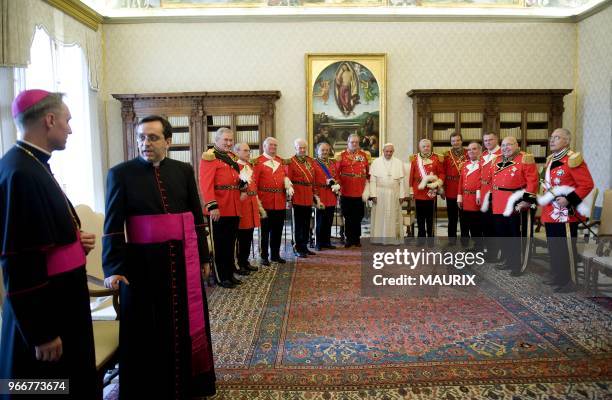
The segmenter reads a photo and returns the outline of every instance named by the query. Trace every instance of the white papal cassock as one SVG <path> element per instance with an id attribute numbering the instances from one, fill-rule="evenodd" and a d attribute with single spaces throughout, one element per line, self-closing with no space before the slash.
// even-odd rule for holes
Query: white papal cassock
<path id="1" fill-rule="evenodd" d="M 383 157 L 379 157 L 372 164 L 370 168 L 370 197 L 376 197 L 377 201 L 373 206 L 371 216 L 372 221 L 371 226 L 371 237 L 372 243 L 393 244 L 398 244 L 403 242 L 403 229 L 401 207 L 399 200 L 405 198 L 405 176 L 403 164 L 398 158 L 393 157 L 389 160 Z"/>

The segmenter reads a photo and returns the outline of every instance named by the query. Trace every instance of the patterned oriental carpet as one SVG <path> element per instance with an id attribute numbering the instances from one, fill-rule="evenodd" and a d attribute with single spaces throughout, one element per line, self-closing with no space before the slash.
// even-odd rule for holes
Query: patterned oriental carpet
<path id="1" fill-rule="evenodd" d="M 246 278 L 246 283 L 233 290 L 214 288 L 209 296 L 219 393 L 217 398 L 236 399 L 589 399 L 612 399 L 612 312 L 607 302 L 596 301 L 577 295 L 557 295 L 540 285 L 541 277 L 532 273 L 516 279 L 485 264 L 476 271 L 483 278 L 473 296 L 461 296 L 456 289 L 444 288 L 436 298 L 361 298 L 360 251 L 343 249 L 322 252 L 305 260 L 265 268 Z"/>

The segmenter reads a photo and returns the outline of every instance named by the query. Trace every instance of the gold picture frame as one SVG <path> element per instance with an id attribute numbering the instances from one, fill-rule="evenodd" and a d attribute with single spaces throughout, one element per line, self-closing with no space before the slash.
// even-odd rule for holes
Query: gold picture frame
<path id="1" fill-rule="evenodd" d="M 370 151 L 373 157 L 377 157 L 385 141 L 386 131 L 386 53 L 364 54 L 334 54 L 312 53 L 305 56 L 306 71 L 307 133 L 310 154 L 314 154 L 315 145 L 323 141 L 330 143 L 334 152 L 340 151 L 346 148 L 346 140 L 351 133 L 359 134 L 362 149 Z"/>

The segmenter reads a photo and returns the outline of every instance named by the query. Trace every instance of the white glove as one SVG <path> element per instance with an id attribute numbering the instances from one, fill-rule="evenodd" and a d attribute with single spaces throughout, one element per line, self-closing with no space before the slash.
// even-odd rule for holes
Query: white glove
<path id="1" fill-rule="evenodd" d="M 252 169 L 247 166 L 246 166 L 240 171 L 239 178 L 239 179 L 250 184 L 252 179 L 253 171 Z"/>
<path id="2" fill-rule="evenodd" d="M 340 189 L 341 189 L 340 185 L 336 183 L 337 184 L 332 185 L 331 188 L 332 192 L 339 196 L 340 193 Z"/>
<path id="3" fill-rule="evenodd" d="M 284 188 L 285 186 L 286 193 L 289 198 L 293 197 L 294 193 L 294 191 L 292 183 L 288 177 L 285 177 L 284 180 Z"/>

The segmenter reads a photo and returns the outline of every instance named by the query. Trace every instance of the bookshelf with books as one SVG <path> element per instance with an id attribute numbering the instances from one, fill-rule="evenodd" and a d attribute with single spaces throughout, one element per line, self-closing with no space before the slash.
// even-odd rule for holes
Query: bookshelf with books
<path id="1" fill-rule="evenodd" d="M 418 141 L 424 138 L 432 139 L 434 151 L 440 152 L 450 147 L 450 135 L 454 130 L 462 133 L 465 146 L 469 141 L 476 140 L 482 143 L 482 135 L 488 132 L 495 132 L 500 136 L 500 140 L 507 136 L 516 137 L 522 150 L 533 153 L 537 164 L 543 164 L 548 153 L 548 138 L 554 129 L 562 126 L 563 114 L 563 98 L 572 91 L 568 89 L 536 89 L 532 90 L 514 89 L 482 89 L 478 90 L 460 89 L 455 90 L 433 89 L 418 89 L 407 93 L 412 100 L 413 116 L 413 136 L 414 150 L 417 151 Z"/>
<path id="2" fill-rule="evenodd" d="M 280 97 L 280 91 L 229 91 L 227 92 L 198 92 L 139 94 L 113 94 L 113 97 L 121 102 L 121 110 L 124 141 L 124 155 L 126 160 L 138 156 L 138 151 L 135 138 L 136 123 L 146 115 L 157 114 L 166 117 L 173 127 L 172 143 L 168 152 L 168 157 L 192 164 L 197 171 L 201 154 L 214 144 L 214 132 L 221 127 L 228 127 L 235 132 L 234 142 L 248 142 L 252 150 L 250 156 L 255 157 L 260 154 L 260 148 L 265 137 L 275 136 L 275 103 Z"/>

